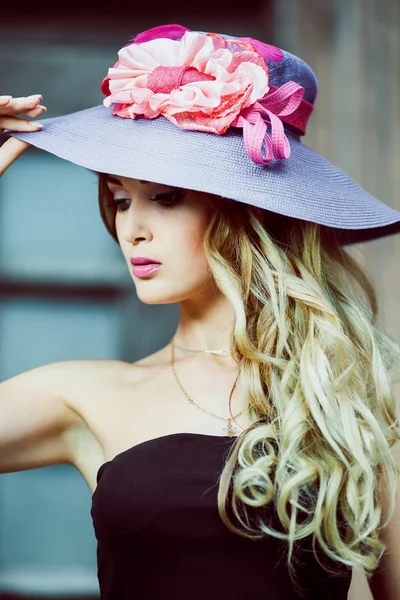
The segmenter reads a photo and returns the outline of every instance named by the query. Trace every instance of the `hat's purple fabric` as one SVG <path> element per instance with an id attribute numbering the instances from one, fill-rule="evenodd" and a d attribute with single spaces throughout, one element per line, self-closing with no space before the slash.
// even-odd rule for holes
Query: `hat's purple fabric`
<path id="1" fill-rule="evenodd" d="M 232 126 L 222 135 L 206 132 L 182 130 L 164 117 L 127 119 L 112 115 L 112 107 L 98 106 L 60 117 L 43 120 L 44 126 L 41 131 L 25 133 L 8 133 L 50 153 L 94 171 L 162 183 L 215 194 L 289 216 L 318 223 L 337 229 L 343 244 L 373 239 L 400 231 L 400 212 L 389 207 L 372 196 L 344 173 L 319 154 L 303 144 L 292 127 L 285 125 L 285 131 L 292 151 L 288 160 L 274 160 L 268 165 L 254 164 L 246 152 L 242 130 Z M 268 61 L 270 83 L 278 88 L 292 80 L 304 87 L 304 99 L 313 105 L 317 89 L 316 77 L 306 62 L 283 50 L 283 60 L 278 62 Z"/>

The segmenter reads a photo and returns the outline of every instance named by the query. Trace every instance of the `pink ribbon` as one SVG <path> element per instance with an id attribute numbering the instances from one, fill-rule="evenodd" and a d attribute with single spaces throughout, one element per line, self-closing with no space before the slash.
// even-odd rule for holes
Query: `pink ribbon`
<path id="1" fill-rule="evenodd" d="M 289 81 L 279 88 L 271 85 L 268 94 L 251 106 L 243 110 L 233 122 L 232 126 L 243 128 L 243 136 L 246 150 L 251 160 L 257 164 L 268 164 L 274 159 L 289 159 L 291 151 L 289 141 L 284 130 L 283 121 L 294 126 L 303 134 L 309 117 L 313 109 L 313 105 L 303 100 L 304 88 L 293 81 Z M 267 132 L 269 125 L 271 130 L 271 136 Z M 263 147 L 265 143 L 265 154 L 263 154 Z"/>

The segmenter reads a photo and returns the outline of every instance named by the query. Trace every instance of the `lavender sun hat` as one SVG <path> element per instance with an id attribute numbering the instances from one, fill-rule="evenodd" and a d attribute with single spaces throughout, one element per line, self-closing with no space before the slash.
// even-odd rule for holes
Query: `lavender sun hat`
<path id="1" fill-rule="evenodd" d="M 317 93 L 317 80 L 311 68 L 298 57 L 252 38 L 235 38 L 229 35 L 191 31 L 180 25 L 165 25 L 140 33 L 118 52 L 119 58 L 100 86 L 106 97 L 103 104 L 67 115 L 43 120 L 44 127 L 38 132 L 6 132 L 55 155 L 91 170 L 211 193 L 281 214 L 335 228 L 343 245 L 364 241 L 400 232 L 400 212 L 391 208 L 371 195 L 341 170 L 301 142 Z"/>

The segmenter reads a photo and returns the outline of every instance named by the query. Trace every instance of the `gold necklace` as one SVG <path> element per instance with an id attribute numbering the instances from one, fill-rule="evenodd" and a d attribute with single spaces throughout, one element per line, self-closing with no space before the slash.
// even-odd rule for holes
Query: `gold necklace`
<path id="1" fill-rule="evenodd" d="M 183 387 L 177 375 L 174 365 L 174 342 L 173 337 L 170 342 L 171 346 L 171 366 L 176 380 L 182 391 L 190 403 L 204 412 L 221 420 L 226 421 L 227 426 L 222 429 L 227 432 L 228 436 L 232 437 L 238 434 L 238 432 L 232 425 L 232 421 L 239 417 L 243 411 L 240 411 L 237 415 L 233 416 L 230 410 L 231 418 L 226 418 L 222 417 L 211 412 L 198 405 L 187 393 Z M 237 380 L 238 382 L 239 372 L 231 390 L 229 398 L 229 410 L 233 392 L 236 386 Z"/>
<path id="2" fill-rule="evenodd" d="M 190 349 L 184 348 L 175 343 L 175 347 L 181 350 L 186 352 L 197 353 L 206 353 L 210 354 L 227 355 L 229 351 L 219 350 L 210 350 L 194 349 Z"/>

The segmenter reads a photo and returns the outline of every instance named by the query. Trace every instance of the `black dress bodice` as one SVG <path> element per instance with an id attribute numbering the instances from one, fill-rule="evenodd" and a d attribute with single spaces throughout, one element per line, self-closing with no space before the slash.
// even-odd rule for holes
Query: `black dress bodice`
<path id="1" fill-rule="evenodd" d="M 151 600 L 162 599 L 185 600 L 244 600 L 248 599 L 293 600 L 303 597 L 312 600 L 346 600 L 351 580 L 351 570 L 328 563 L 338 571 L 333 577 L 318 564 L 310 547 L 304 554 L 304 565 L 299 572 L 304 595 L 300 596 L 294 588 L 287 571 L 285 548 L 288 542 L 271 537 L 253 540 L 235 534 L 226 527 L 219 515 L 217 505 L 218 480 L 231 445 L 236 438 L 192 433 L 175 433 L 146 441 L 129 448 L 101 466 L 97 475 L 98 485 L 93 495 L 91 512 L 97 541 L 98 575 L 102 600 Z M 271 521 L 276 529 L 279 523 Z"/>

